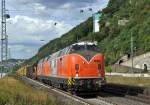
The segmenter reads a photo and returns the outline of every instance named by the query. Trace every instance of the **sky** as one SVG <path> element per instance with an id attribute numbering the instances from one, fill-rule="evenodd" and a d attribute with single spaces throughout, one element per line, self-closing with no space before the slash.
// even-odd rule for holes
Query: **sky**
<path id="1" fill-rule="evenodd" d="M 94 13 L 98 11 L 107 6 L 107 4 L 109 0 L 6 0 L 6 7 L 8 11 L 6 12 L 10 14 L 11 18 L 7 20 L 7 32 L 9 44 L 9 46 L 11 58 L 23 59 L 27 59 L 31 57 L 37 53 L 39 48 L 53 39 L 59 37 L 65 33 L 66 33 L 74 27 L 84 21 Z M 93 11 L 88 11 L 89 7 L 93 9 Z M 80 9 L 81 10 L 85 11 L 82 13 L 80 13 Z M 54 24 L 57 23 L 57 25 Z"/>

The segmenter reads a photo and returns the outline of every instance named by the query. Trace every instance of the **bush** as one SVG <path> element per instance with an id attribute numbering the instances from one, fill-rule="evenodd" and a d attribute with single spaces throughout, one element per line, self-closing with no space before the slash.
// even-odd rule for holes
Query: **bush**
<path id="1" fill-rule="evenodd" d="M 107 66 L 106 68 L 106 72 L 107 72 L 111 73 L 112 71 L 112 70 L 111 66 Z"/>

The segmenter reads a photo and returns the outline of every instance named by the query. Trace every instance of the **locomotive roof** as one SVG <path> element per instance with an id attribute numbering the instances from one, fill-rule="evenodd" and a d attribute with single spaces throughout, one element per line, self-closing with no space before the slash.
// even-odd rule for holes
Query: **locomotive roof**
<path id="1" fill-rule="evenodd" d="M 97 42 L 79 42 L 77 43 L 71 45 L 97 45 Z"/>

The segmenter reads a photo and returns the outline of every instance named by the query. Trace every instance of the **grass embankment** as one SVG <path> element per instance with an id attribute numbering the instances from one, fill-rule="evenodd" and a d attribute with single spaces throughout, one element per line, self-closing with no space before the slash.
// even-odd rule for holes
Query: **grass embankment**
<path id="1" fill-rule="evenodd" d="M 107 76 L 107 83 L 121 84 L 126 85 L 137 86 L 146 87 L 150 87 L 150 78 L 138 77 L 129 77 L 115 76 Z"/>
<path id="2" fill-rule="evenodd" d="M 25 84 L 18 80 L 13 77 L 6 77 L 2 79 L 0 79 L 0 105 L 64 105 L 64 103 L 63 102 L 59 102 L 59 100 L 55 97 L 48 95 L 49 94 L 45 91 L 39 90 L 37 90 L 26 84 Z"/>

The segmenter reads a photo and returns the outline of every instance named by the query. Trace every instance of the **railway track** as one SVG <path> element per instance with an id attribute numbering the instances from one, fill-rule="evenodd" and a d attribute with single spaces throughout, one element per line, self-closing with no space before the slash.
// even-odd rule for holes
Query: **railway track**
<path id="1" fill-rule="evenodd" d="M 30 85 L 34 88 L 41 89 L 46 89 L 50 94 L 55 96 L 62 100 L 67 104 L 72 105 L 113 105 L 113 104 L 109 102 L 104 100 L 100 100 L 99 98 L 85 98 L 79 97 L 75 95 L 72 95 L 72 94 L 62 90 L 55 88 L 52 87 L 42 83 L 38 81 L 36 81 L 26 77 L 19 77 L 20 80 Z"/>
<path id="2" fill-rule="evenodd" d="M 136 95 L 138 96 L 125 95 L 125 97 L 130 99 L 142 102 L 150 105 L 150 96 L 145 95 L 141 94 Z"/>
<path id="3" fill-rule="evenodd" d="M 147 95 L 143 94 L 144 90 L 145 89 L 140 87 L 136 87 L 121 85 L 116 85 L 110 84 L 108 85 L 104 88 L 103 88 L 102 92 L 103 90 L 104 94 L 110 95 L 114 96 L 112 95 L 117 96 L 118 96 L 128 99 L 138 102 L 144 103 L 150 105 L 150 95 Z"/>

